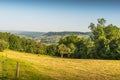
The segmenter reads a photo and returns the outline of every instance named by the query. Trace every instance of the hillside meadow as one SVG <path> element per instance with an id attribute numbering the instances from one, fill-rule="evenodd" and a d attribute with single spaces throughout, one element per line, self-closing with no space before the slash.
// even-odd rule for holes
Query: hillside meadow
<path id="1" fill-rule="evenodd" d="M 48 56 L 44 55 L 40 55 L 25 53 L 18 52 L 9 50 L 5 50 L 4 52 L 0 52 L 0 80 L 15 80 L 15 74 L 16 66 L 16 62 L 20 62 L 20 75 L 19 80 L 120 80 L 120 61 L 118 60 L 101 60 L 83 59 L 77 59 L 61 58 Z M 7 57 L 6 55 L 7 53 Z"/>

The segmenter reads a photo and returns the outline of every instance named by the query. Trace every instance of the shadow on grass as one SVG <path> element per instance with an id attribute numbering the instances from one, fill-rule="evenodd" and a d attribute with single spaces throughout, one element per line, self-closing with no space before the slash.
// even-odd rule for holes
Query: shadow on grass
<path id="1" fill-rule="evenodd" d="M 0 77 L 0 80 L 8 80 L 8 78 L 6 77 Z"/>
<path id="2" fill-rule="evenodd" d="M 11 78 L 11 79 L 7 77 L 0 77 L 0 80 L 1 80 L 21 80 L 16 78 L 16 79 L 15 78 Z"/>

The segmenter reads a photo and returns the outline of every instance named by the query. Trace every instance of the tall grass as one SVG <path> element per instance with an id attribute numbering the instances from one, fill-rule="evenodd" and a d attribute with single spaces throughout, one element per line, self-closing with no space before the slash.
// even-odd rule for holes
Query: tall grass
<path id="1" fill-rule="evenodd" d="M 8 55 L 8 60 L 6 62 L 7 72 L 6 70 L 7 78 L 14 78 L 16 63 L 18 61 L 19 61 L 21 65 L 20 72 L 20 80 L 51 80 L 55 79 L 60 80 L 120 80 L 120 61 L 118 60 L 100 60 L 82 59 L 66 59 L 54 57 L 47 56 L 43 55 L 39 55 L 39 56 L 34 54 L 24 53 L 17 52 L 8 50 L 4 52 L 3 53 L 3 54 L 7 53 Z"/>
<path id="2" fill-rule="evenodd" d="M 24 61 L 15 59 L 13 58 L 9 58 L 9 56 L 6 60 L 5 58 L 6 58 L 5 54 L 6 53 L 0 53 L 1 54 L 0 57 L 1 62 L 0 67 L 0 73 L 1 75 L 0 80 L 53 80 L 53 79 L 47 76 L 43 75 L 40 73 L 35 69 L 28 63 Z M 20 62 L 20 75 L 19 79 L 16 79 L 16 63 L 19 62 Z M 3 58 L 2 55 L 2 54 L 3 54 Z M 4 60 L 4 64 L 3 62 Z"/>

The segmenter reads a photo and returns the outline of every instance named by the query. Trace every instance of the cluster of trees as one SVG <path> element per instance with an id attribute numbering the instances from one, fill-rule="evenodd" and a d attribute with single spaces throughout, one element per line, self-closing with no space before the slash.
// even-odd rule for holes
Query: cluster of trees
<path id="1" fill-rule="evenodd" d="M 13 50 L 18 51 L 26 52 L 40 54 L 38 53 L 42 54 L 46 54 L 46 45 L 42 43 L 34 41 L 34 40 L 23 38 L 25 37 L 21 37 L 8 33 L 6 33 L 0 32 L 0 51 L 3 51 L 5 49 L 9 49 Z"/>
<path id="2" fill-rule="evenodd" d="M 64 38 L 62 38 L 60 39 L 58 47 L 58 51 L 61 55 L 62 58 L 64 54 L 65 55 L 68 55 L 68 57 L 77 58 L 92 58 L 92 57 L 91 53 L 94 45 L 94 43 L 91 39 L 87 38 L 81 38 L 77 36 L 71 35 L 72 36 L 68 36 Z"/>
<path id="3" fill-rule="evenodd" d="M 102 17 L 102 19 L 98 19 L 98 23 L 95 27 L 95 24 L 91 23 L 89 27 L 91 30 L 93 34 L 91 37 L 91 38 L 94 43 L 94 50 L 93 54 L 94 52 L 94 57 L 97 58 L 113 59 L 120 59 L 120 28 L 118 28 L 118 27 L 111 24 L 106 26 L 105 27 L 106 19 L 105 21 Z"/>
<path id="4" fill-rule="evenodd" d="M 68 57 L 79 58 L 88 58 L 105 59 L 120 59 L 120 28 L 118 28 L 118 27 L 111 24 L 106 26 L 106 24 L 105 26 L 106 20 L 102 18 L 100 19 L 98 19 L 98 24 L 96 25 L 92 23 L 90 24 L 89 28 L 91 29 L 92 33 L 92 35 L 88 38 L 79 38 L 76 36 L 70 36 L 63 38 L 59 41 L 58 50 L 61 55 L 62 58 L 64 54 L 71 55 Z M 72 48 L 69 46 L 70 44 L 72 47 Z"/>
<path id="5" fill-rule="evenodd" d="M 8 40 L 8 36 L 11 34 L 7 33 L 4 33 L 0 32 L 0 51 L 4 51 L 3 50 L 8 48 L 9 46 Z"/>
<path id="6" fill-rule="evenodd" d="M 0 32 L 0 51 L 4 51 L 3 50 L 8 48 L 9 49 L 19 51 L 33 53 L 38 54 L 42 54 L 54 56 L 68 57 L 75 58 L 87 58 L 104 59 L 120 59 L 120 28 L 111 24 L 106 26 L 105 24 L 106 22 L 107 21 L 102 18 L 100 19 L 98 19 L 98 24 L 96 25 L 92 23 L 91 23 L 89 27 L 92 33 L 92 35 L 90 37 L 86 38 L 80 37 L 73 35 L 67 36 L 60 39 L 58 44 L 51 44 L 53 45 L 47 44 L 42 44 L 44 43 L 33 41 L 35 40 L 28 39 L 21 37 L 8 33 L 4 33 Z"/>

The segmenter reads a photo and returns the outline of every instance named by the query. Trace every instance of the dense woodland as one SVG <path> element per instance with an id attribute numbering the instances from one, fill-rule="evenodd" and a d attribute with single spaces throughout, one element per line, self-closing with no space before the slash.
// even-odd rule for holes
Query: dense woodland
<path id="1" fill-rule="evenodd" d="M 9 33 L 6 33 L 0 32 L 0 51 L 3 51 L 5 49 L 9 49 L 22 52 L 26 52 L 30 53 L 41 54 L 55 56 L 65 57 L 74 58 L 84 58 L 101 59 L 120 59 L 120 28 L 119 28 L 116 26 L 111 24 L 109 25 L 105 25 L 106 21 L 105 19 L 101 18 L 102 19 L 98 19 L 98 24 L 91 23 L 89 26 L 89 30 L 90 29 L 92 33 L 89 38 L 88 36 L 87 38 L 79 37 L 76 35 L 72 35 L 64 37 L 59 40 L 58 44 L 45 44 L 41 42 L 37 42 L 33 40 L 22 37 L 17 36 Z"/>

